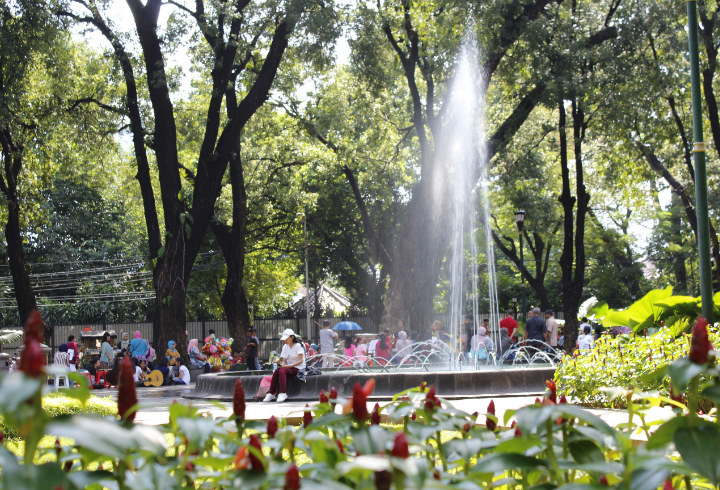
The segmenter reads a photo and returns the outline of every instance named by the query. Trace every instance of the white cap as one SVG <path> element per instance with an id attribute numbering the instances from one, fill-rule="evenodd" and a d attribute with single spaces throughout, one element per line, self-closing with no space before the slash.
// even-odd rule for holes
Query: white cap
<path id="1" fill-rule="evenodd" d="M 291 329 L 285 329 L 283 332 L 281 337 L 280 340 L 283 341 L 290 337 L 291 336 L 297 336 L 293 330 Z"/>

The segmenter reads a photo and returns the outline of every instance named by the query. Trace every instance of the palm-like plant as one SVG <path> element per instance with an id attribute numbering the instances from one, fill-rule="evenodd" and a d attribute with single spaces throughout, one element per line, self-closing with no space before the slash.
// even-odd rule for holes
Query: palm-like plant
<path id="1" fill-rule="evenodd" d="M 0 353 L 2 350 L 2 345 L 11 343 L 16 341 L 23 337 L 23 331 L 21 330 L 4 329 L 0 329 Z"/>

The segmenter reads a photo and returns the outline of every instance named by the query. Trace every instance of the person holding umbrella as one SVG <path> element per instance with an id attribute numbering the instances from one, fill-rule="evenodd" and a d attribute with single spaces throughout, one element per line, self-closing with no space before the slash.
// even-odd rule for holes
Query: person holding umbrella
<path id="1" fill-rule="evenodd" d="M 338 337 L 337 333 L 330 329 L 330 320 L 323 320 L 323 327 L 319 334 L 320 338 L 320 352 L 323 356 L 322 368 L 330 368 L 334 367 L 334 360 L 331 358 L 335 351 L 335 341 Z"/>

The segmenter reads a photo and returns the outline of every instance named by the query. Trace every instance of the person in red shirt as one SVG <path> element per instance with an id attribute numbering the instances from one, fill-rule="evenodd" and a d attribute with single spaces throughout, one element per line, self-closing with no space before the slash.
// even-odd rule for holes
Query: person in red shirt
<path id="1" fill-rule="evenodd" d="M 79 358 L 79 347 L 75 340 L 75 336 L 71 334 L 68 338 L 67 347 L 68 345 L 68 354 L 70 371 L 76 371 L 80 363 Z M 72 349 L 72 355 L 70 352 Z"/>
<path id="2" fill-rule="evenodd" d="M 514 339 L 518 325 L 517 321 L 513 317 L 513 311 L 508 309 L 506 318 L 500 321 L 500 328 L 506 328 L 508 332 L 508 336 L 513 339 Z"/>

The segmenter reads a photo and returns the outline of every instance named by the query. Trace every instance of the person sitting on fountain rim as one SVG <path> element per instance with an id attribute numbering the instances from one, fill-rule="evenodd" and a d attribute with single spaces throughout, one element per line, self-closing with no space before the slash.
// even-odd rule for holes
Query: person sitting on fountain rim
<path id="1" fill-rule="evenodd" d="M 298 372 L 305 369 L 305 357 L 303 347 L 294 331 L 291 329 L 284 330 L 280 339 L 284 344 L 280 356 L 280 360 L 278 368 L 273 373 L 270 387 L 268 393 L 262 402 L 268 402 L 276 400 L 281 403 L 287 400 L 287 378 L 297 376 Z"/>
<path id="2" fill-rule="evenodd" d="M 543 342 L 547 342 L 548 336 L 547 327 L 544 320 L 541 317 L 541 310 L 538 306 L 532 309 L 532 316 L 528 319 L 525 327 L 528 344 L 539 349 L 543 349 L 544 347 Z"/>

